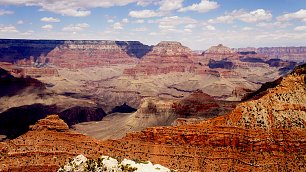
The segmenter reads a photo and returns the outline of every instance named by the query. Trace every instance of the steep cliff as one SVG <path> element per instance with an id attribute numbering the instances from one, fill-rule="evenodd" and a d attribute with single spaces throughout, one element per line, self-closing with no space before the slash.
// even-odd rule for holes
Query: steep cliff
<path id="1" fill-rule="evenodd" d="M 289 171 L 305 171 L 305 154 L 306 144 L 305 140 L 306 136 L 305 128 L 306 122 L 306 89 L 305 77 L 306 75 L 305 66 L 299 68 L 294 72 L 283 79 L 279 85 L 268 90 L 266 94 L 259 99 L 245 102 L 238 105 L 230 114 L 205 121 L 199 124 L 191 125 L 183 125 L 176 127 L 160 127 L 150 128 L 143 131 L 129 134 L 123 139 L 104 142 L 109 148 L 104 153 L 113 156 L 122 156 L 132 158 L 145 159 L 149 159 L 153 162 L 168 166 L 172 169 L 177 169 L 181 171 L 243 171 L 247 170 L 262 171 L 275 171 L 280 170 Z"/>

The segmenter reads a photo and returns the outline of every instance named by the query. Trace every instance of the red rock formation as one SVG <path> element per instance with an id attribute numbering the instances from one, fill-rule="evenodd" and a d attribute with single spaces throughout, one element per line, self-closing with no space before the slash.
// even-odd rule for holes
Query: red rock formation
<path id="1" fill-rule="evenodd" d="M 27 171 L 32 172 L 41 171 L 56 171 L 60 166 L 65 164 L 67 160 L 80 154 L 85 155 L 90 158 L 98 158 L 101 154 L 99 153 L 100 147 L 98 141 L 87 136 L 69 131 L 67 124 L 56 115 L 50 115 L 44 119 L 40 120 L 34 125 L 30 127 L 30 131 L 23 135 L 13 140 L 5 142 L 0 142 L 0 171 Z"/>
<path id="2" fill-rule="evenodd" d="M 240 48 L 235 51 L 244 52 L 246 52 L 251 50 L 258 53 L 266 56 L 272 59 L 274 58 L 278 58 L 284 60 L 294 61 L 299 62 L 305 62 L 306 60 L 306 47 L 263 47 L 259 48 Z"/>
<path id="3" fill-rule="evenodd" d="M 174 127 L 160 127 L 150 128 L 146 130 L 129 134 L 123 139 L 104 142 L 108 149 L 104 149 L 104 153 L 113 156 L 126 157 L 140 159 L 150 159 L 152 162 L 161 164 L 180 171 L 278 171 L 305 171 L 306 134 L 305 130 L 306 120 L 306 97 L 305 72 L 301 74 L 294 73 L 288 76 L 275 88 L 268 91 L 268 93 L 259 99 L 243 103 L 237 106 L 230 114 L 205 121 L 199 124 L 191 125 L 185 125 Z"/>
<path id="4" fill-rule="evenodd" d="M 143 59 L 137 66 L 133 68 L 129 68 L 124 70 L 124 74 L 133 76 L 138 75 L 152 75 L 165 74 L 173 72 L 194 72 L 196 68 L 194 63 L 189 56 L 192 56 L 192 51 L 178 42 L 163 41 L 153 47 L 153 49 L 143 57 Z"/>

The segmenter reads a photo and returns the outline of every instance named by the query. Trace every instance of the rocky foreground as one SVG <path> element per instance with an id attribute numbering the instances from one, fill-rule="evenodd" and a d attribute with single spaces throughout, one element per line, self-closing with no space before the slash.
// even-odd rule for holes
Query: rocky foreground
<path id="1" fill-rule="evenodd" d="M 306 65 L 298 68 L 292 73 L 286 77 L 275 87 L 267 90 L 265 94 L 253 100 L 239 104 L 230 114 L 205 121 L 198 124 L 188 125 L 182 125 L 174 127 L 157 127 L 149 128 L 140 132 L 130 133 L 126 137 L 117 140 L 99 141 L 84 135 L 68 131 L 68 126 L 55 115 L 49 116 L 31 127 L 31 131 L 13 140 L 0 143 L 0 170 L 5 171 L 13 170 L 42 171 L 55 171 L 70 158 L 82 154 L 89 158 L 97 159 L 102 154 L 121 159 L 125 158 L 143 160 L 149 160 L 153 163 L 157 163 L 179 171 L 299 171 L 306 171 L 306 165 L 306 134 L 305 130 L 306 120 Z"/>

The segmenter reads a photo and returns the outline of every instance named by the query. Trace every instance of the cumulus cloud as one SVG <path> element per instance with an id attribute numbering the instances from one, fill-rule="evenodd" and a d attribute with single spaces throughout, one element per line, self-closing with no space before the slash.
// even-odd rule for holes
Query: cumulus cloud
<path id="1" fill-rule="evenodd" d="M 201 2 L 197 4 L 193 4 L 190 6 L 185 7 L 178 10 L 179 12 L 194 11 L 200 12 L 203 13 L 210 11 L 219 7 L 219 4 L 217 2 L 213 1 L 205 0 L 201 0 Z"/>
<path id="2" fill-rule="evenodd" d="M 123 27 L 122 23 L 118 22 L 116 22 L 115 24 L 114 22 L 113 29 L 118 30 L 122 30 L 123 28 Z"/>
<path id="3" fill-rule="evenodd" d="M 103 8 L 115 6 L 124 6 L 128 4 L 137 2 L 140 4 L 145 4 L 146 1 L 142 0 L 90 0 L 92 1 L 84 0 L 63 0 L 59 1 L 53 0 L 1 0 L 0 5 L 16 5 L 31 6 L 35 6 L 40 7 L 40 10 L 44 11 L 48 11 L 59 14 L 63 15 L 79 17 L 83 17 L 91 14 L 90 8 L 96 8 L 100 7 Z"/>
<path id="4" fill-rule="evenodd" d="M 177 26 L 182 25 L 194 24 L 197 23 L 197 20 L 194 19 L 189 17 L 182 17 L 176 16 L 173 16 L 169 17 L 163 17 L 163 18 L 156 21 L 159 25 L 158 27 L 162 30 L 171 30 L 176 29 Z"/>
<path id="5" fill-rule="evenodd" d="M 90 25 L 86 23 L 81 23 L 77 24 L 73 24 L 66 26 L 62 29 L 63 31 L 72 32 L 76 32 L 81 31 L 89 27 L 90 27 Z"/>
<path id="6" fill-rule="evenodd" d="M 5 15 L 15 14 L 14 13 L 14 11 L 12 11 L 0 9 L 0 16 Z"/>
<path id="7" fill-rule="evenodd" d="M 46 22 L 60 22 L 60 19 L 51 17 L 44 17 L 40 19 L 41 21 Z"/>
<path id="8" fill-rule="evenodd" d="M 0 25 L 0 33 L 18 33 L 19 32 L 16 28 L 15 26 L 10 26 L 12 25 L 7 26 L 3 25 Z"/>
<path id="9" fill-rule="evenodd" d="M 286 21 L 295 20 L 299 20 L 303 22 L 306 22 L 306 10 L 302 9 L 298 11 L 293 13 L 288 13 L 278 17 L 277 18 L 278 21 Z"/>
<path id="10" fill-rule="evenodd" d="M 126 18 L 125 18 L 121 20 L 123 21 L 121 22 L 125 23 L 129 23 L 129 20 Z"/>
<path id="11" fill-rule="evenodd" d="M 140 28 L 135 28 L 134 31 L 138 32 L 142 32 L 147 31 L 147 28 L 145 27 L 138 27 Z"/>
<path id="12" fill-rule="evenodd" d="M 240 9 L 241 10 L 235 10 L 230 13 L 223 16 L 220 16 L 215 19 L 211 19 L 210 18 L 209 23 L 231 23 L 235 20 L 237 20 L 248 23 L 252 23 L 265 21 L 269 21 L 272 19 L 272 15 L 271 12 L 267 11 L 266 11 L 263 9 L 259 9 L 252 11 L 248 12 L 244 10 Z"/>
<path id="13" fill-rule="evenodd" d="M 23 20 L 19 20 L 18 19 L 17 24 L 22 25 L 20 24 L 24 24 L 24 21 Z"/>
<path id="14" fill-rule="evenodd" d="M 183 4 L 183 1 L 185 0 L 163 0 L 159 2 L 160 7 L 159 10 L 162 11 L 170 11 L 175 10 L 181 8 L 182 8 Z"/>
<path id="15" fill-rule="evenodd" d="M 45 25 L 41 27 L 43 30 L 49 31 L 53 29 L 53 25 L 47 24 L 49 25 Z"/>
<path id="16" fill-rule="evenodd" d="M 160 16 L 160 14 L 159 13 L 152 10 L 142 10 L 138 11 L 130 11 L 129 14 L 130 17 L 139 18 L 150 18 Z"/>
<path id="17" fill-rule="evenodd" d="M 144 23 L 145 21 L 143 19 L 139 19 L 134 21 L 133 22 L 133 23 L 140 24 Z"/>
<path id="18" fill-rule="evenodd" d="M 250 31 L 254 29 L 251 27 L 244 27 L 240 30 L 246 31 Z"/>
<path id="19" fill-rule="evenodd" d="M 298 26 L 293 29 L 296 31 L 306 31 L 306 26 Z"/>
<path id="20" fill-rule="evenodd" d="M 211 25 L 207 25 L 206 28 L 207 30 L 211 31 L 215 31 L 217 29 L 215 27 Z"/>

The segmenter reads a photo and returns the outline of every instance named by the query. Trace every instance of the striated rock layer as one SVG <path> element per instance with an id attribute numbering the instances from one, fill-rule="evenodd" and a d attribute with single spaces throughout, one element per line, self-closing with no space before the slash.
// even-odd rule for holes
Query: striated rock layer
<path id="1" fill-rule="evenodd" d="M 305 157 L 306 147 L 306 134 L 305 130 L 306 120 L 306 90 L 305 75 L 305 66 L 301 73 L 294 73 L 284 78 L 278 86 L 268 91 L 267 94 L 258 99 L 242 103 L 235 108 L 230 114 L 205 121 L 199 124 L 191 125 L 185 125 L 174 127 L 161 127 L 149 128 L 140 132 L 131 133 L 122 139 L 118 140 L 112 140 L 102 143 L 110 149 L 104 149 L 105 153 L 111 156 L 135 158 L 140 159 L 148 159 L 154 163 L 158 163 L 180 171 L 290 171 L 306 171 L 306 161 Z"/>
<path id="2" fill-rule="evenodd" d="M 39 120 L 36 124 L 30 127 L 30 131 L 14 140 L 6 142 L 0 142 L 0 171 L 34 171 L 32 172 L 41 171 L 55 171 L 69 159 L 78 155 L 82 154 L 89 158 L 98 158 L 100 154 L 99 151 L 100 147 L 98 141 L 89 137 L 76 133 L 70 132 L 68 129 L 68 125 L 56 115 L 51 115 L 43 119 Z"/>
<path id="3" fill-rule="evenodd" d="M 82 154 L 90 158 L 98 158 L 97 155 L 103 154 L 121 159 L 125 158 L 151 161 L 180 171 L 305 171 L 306 157 L 306 134 L 305 130 L 306 120 L 306 66 L 304 65 L 286 77 L 274 88 L 266 90 L 266 94 L 257 99 L 239 104 L 230 114 L 205 121 L 198 124 L 169 127 L 159 127 L 149 128 L 140 132 L 131 133 L 122 139 L 105 141 L 101 142 L 86 136 L 68 131 L 68 126 L 55 115 L 49 116 L 45 119 L 40 120 L 36 125 L 30 127 L 31 131 L 13 140 L 0 143 L 0 170 L 5 171 L 54 171 L 69 158 Z M 143 112 L 148 113 L 159 109 L 152 108 L 143 108 Z"/>

